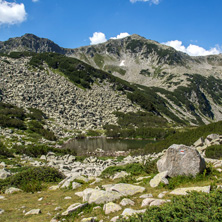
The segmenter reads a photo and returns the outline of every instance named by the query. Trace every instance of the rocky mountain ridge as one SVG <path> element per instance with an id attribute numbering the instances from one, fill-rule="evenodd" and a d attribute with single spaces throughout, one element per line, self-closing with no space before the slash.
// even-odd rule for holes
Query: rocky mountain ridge
<path id="1" fill-rule="evenodd" d="M 40 38 L 31 34 L 27 34 L 19 38 L 14 38 L 4 42 L 0 42 L 0 52 L 5 53 L 16 51 L 49 52 L 54 52 L 79 59 L 90 65 L 113 75 L 128 82 L 140 91 L 140 97 L 145 103 L 149 102 L 163 116 L 170 121 L 193 124 L 208 123 L 214 121 L 222 120 L 222 103 L 221 99 L 222 93 L 222 55 L 216 55 L 201 57 L 191 57 L 184 53 L 179 52 L 172 48 L 151 40 L 149 40 L 137 35 L 132 35 L 123 39 L 111 40 L 101 44 L 90 46 L 81 47 L 77 49 L 66 49 L 61 47 L 49 40 Z M 132 99 L 138 102 L 138 97 Z"/>

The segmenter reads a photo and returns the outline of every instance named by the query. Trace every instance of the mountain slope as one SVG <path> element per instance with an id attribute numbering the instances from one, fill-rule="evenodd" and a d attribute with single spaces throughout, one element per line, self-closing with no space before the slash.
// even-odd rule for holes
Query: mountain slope
<path id="1" fill-rule="evenodd" d="M 49 52 L 54 52 L 79 59 L 90 65 L 87 72 L 80 66 L 75 66 L 77 71 L 72 72 L 68 71 L 68 76 L 73 80 L 75 84 L 79 84 L 86 88 L 90 88 L 92 83 L 99 73 L 115 82 L 115 80 L 110 77 L 115 76 L 119 77 L 118 82 L 122 79 L 126 82 L 118 83 L 114 89 L 118 89 L 122 90 L 132 102 L 139 104 L 142 108 L 157 114 L 160 114 L 170 121 L 193 124 L 208 123 L 214 121 L 222 120 L 222 55 L 218 55 L 201 57 L 192 57 L 188 55 L 154 41 L 146 39 L 137 35 L 133 35 L 122 39 L 110 40 L 105 43 L 91 46 L 87 46 L 76 49 L 65 49 L 60 47 L 48 39 L 39 38 L 31 34 L 27 34 L 19 38 L 16 38 L 0 43 L 0 52 L 6 53 L 14 51 Z M 40 57 L 34 54 L 32 60 L 33 64 L 38 64 L 45 62 L 52 68 L 58 69 L 62 72 L 67 69 L 67 64 L 72 67 L 71 63 L 77 60 L 63 61 L 65 56 L 59 59 L 56 63 L 52 64 L 49 58 L 42 58 L 40 53 Z M 100 69 L 106 72 L 101 73 Z M 100 70 L 93 69 L 92 66 Z"/>

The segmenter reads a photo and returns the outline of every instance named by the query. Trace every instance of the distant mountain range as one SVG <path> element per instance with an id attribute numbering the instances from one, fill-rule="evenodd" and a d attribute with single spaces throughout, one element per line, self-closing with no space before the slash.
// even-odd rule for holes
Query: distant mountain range
<path id="1" fill-rule="evenodd" d="M 155 41 L 146 39 L 140 36 L 135 34 L 122 39 L 113 39 L 101 44 L 82 47 L 74 49 L 67 49 L 59 46 L 50 40 L 44 38 L 40 38 L 32 34 L 25 34 L 24 36 L 10 39 L 4 42 L 0 42 L 0 52 L 6 54 L 17 51 L 26 51 L 38 53 L 49 52 L 53 52 L 57 53 L 80 60 L 95 68 L 103 71 L 124 80 L 137 89 L 137 93 L 139 92 L 141 96 L 136 96 L 133 101 L 137 102 L 144 99 L 152 104 L 157 112 L 169 121 L 192 124 L 198 124 L 221 120 L 222 116 L 222 55 L 216 55 L 196 57 L 192 57 L 184 53 L 177 51 L 171 47 L 159 43 Z"/>

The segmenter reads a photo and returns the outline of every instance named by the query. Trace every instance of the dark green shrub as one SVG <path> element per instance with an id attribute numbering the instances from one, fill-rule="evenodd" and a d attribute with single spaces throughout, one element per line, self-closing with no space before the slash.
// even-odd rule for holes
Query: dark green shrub
<path id="1" fill-rule="evenodd" d="M 157 174 L 158 173 L 157 164 L 157 160 L 153 160 L 155 161 L 147 161 L 143 166 L 144 171 L 148 174 Z"/>
<path id="2" fill-rule="evenodd" d="M 169 222 L 173 221 L 200 222 L 206 222 L 210 221 L 214 222 L 218 222 L 222 221 L 222 190 L 217 190 L 208 194 L 206 193 L 202 193 L 192 192 L 190 195 L 184 196 L 173 197 L 170 203 L 167 203 L 159 207 L 152 207 L 148 208 L 144 214 L 140 214 L 135 216 L 132 216 L 127 219 L 123 218 L 118 220 L 120 222 Z"/>
<path id="3" fill-rule="evenodd" d="M 57 182 L 61 181 L 64 177 L 64 175 L 62 174 L 57 170 L 53 168 L 47 167 L 31 167 L 14 175 L 4 180 L 0 180 L 0 189 L 1 191 L 11 186 L 19 188 L 24 189 L 25 192 L 34 192 L 42 189 L 43 188 L 41 184 L 43 182 Z"/>
<path id="4" fill-rule="evenodd" d="M 29 117 L 33 120 L 41 121 L 46 118 L 46 116 L 41 110 L 34 108 L 29 108 L 30 113 L 26 115 L 28 116 L 26 117 Z"/>
<path id="5" fill-rule="evenodd" d="M 5 158 L 14 157 L 14 156 L 11 150 L 7 149 L 1 141 L 0 142 L 0 158 L 4 158 L 3 159 Z"/>
<path id="6" fill-rule="evenodd" d="M 24 110 L 15 106 L 8 104 L 0 102 L 0 126 L 5 127 L 12 127 L 24 130 L 26 127 L 23 121 L 24 121 L 25 117 L 26 117 L 25 114 Z"/>
<path id="7" fill-rule="evenodd" d="M 33 121 L 29 121 L 29 130 L 42 136 L 46 139 L 48 140 L 55 141 L 57 139 L 53 132 L 47 129 L 44 129 L 44 128 L 41 122 L 40 122 L 36 120 L 31 120 Z"/>
<path id="8" fill-rule="evenodd" d="M 214 146 L 207 147 L 205 154 L 207 158 L 220 159 L 222 158 L 222 145 L 212 145 Z"/>
<path id="9" fill-rule="evenodd" d="M 45 155 L 49 152 L 53 152 L 57 155 L 64 155 L 68 154 L 72 155 L 76 155 L 76 152 L 74 150 L 70 149 L 62 149 L 51 147 L 44 145 L 37 145 L 19 146 L 15 145 L 13 148 L 13 151 L 17 154 L 21 154 L 19 155 L 26 154 L 28 156 L 37 158 L 38 157 L 42 156 L 40 155 Z"/>

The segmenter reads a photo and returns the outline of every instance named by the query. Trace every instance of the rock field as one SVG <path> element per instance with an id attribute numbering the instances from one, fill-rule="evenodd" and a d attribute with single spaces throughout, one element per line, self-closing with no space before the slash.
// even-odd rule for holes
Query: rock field
<path id="1" fill-rule="evenodd" d="M 19 107 L 28 108 L 37 108 L 43 111 L 47 116 L 51 118 L 48 122 L 48 127 L 55 132 L 57 136 L 69 135 L 67 130 L 74 130 L 101 129 L 106 124 L 116 124 L 117 119 L 113 113 L 114 111 L 127 112 L 135 112 L 140 109 L 132 104 L 132 102 L 126 98 L 126 95 L 116 92 L 112 89 L 112 85 L 107 82 L 102 84 L 94 84 L 91 90 L 85 90 L 76 86 L 63 76 L 57 73 L 55 73 L 46 66 L 44 70 L 36 70 L 32 69 L 27 65 L 30 60 L 26 58 L 14 59 L 7 58 L 8 63 L 4 62 L 4 56 L 0 61 L 1 72 L 0 75 L 1 80 L 0 85 L 0 97 L 3 102 L 13 104 Z M 66 130 L 66 134 L 64 133 L 64 129 Z"/>

